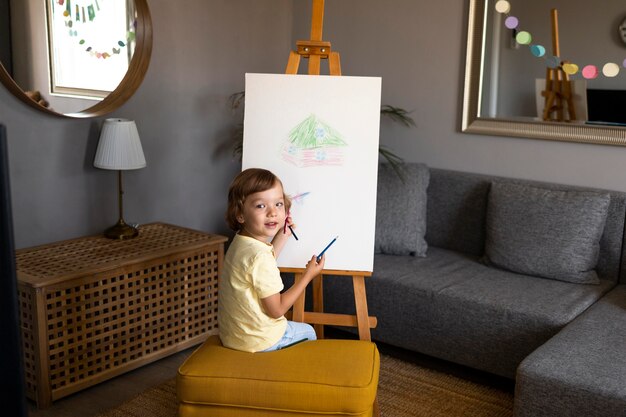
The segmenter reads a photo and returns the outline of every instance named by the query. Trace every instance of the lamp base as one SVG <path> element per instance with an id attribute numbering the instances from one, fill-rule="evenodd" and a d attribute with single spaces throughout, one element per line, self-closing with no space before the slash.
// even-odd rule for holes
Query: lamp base
<path id="1" fill-rule="evenodd" d="M 123 220 L 119 220 L 117 224 L 105 230 L 104 236 L 111 239 L 116 239 L 121 240 L 130 239 L 138 236 L 139 234 L 138 229 L 125 223 Z"/>

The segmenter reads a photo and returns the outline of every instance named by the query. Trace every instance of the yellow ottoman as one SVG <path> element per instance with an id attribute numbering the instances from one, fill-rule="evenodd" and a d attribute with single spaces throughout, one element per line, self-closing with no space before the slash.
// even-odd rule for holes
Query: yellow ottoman
<path id="1" fill-rule="evenodd" d="M 254 353 L 241 352 L 223 347 L 218 336 L 212 336 L 180 366 L 177 377 L 177 391 L 179 402 L 179 417 L 268 416 L 373 416 L 379 374 L 380 358 L 376 345 L 370 342 L 354 340 L 320 340 L 300 343 L 292 347 L 272 352 Z"/>

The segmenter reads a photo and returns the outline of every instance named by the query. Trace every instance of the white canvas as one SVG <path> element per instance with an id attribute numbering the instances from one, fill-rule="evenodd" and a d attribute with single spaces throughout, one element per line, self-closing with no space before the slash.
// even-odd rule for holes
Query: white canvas
<path id="1" fill-rule="evenodd" d="M 316 76 L 302 75 L 246 74 L 246 87 L 243 152 L 243 169 L 254 167 L 269 169 L 281 179 L 286 193 L 294 198 L 291 214 L 297 226 L 295 230 L 299 240 L 291 238 L 278 258 L 279 267 L 303 268 L 312 255 L 320 253 L 335 236 L 340 236 L 327 252 L 325 270 L 372 271 L 373 265 L 381 90 L 381 79 L 376 77 Z"/>

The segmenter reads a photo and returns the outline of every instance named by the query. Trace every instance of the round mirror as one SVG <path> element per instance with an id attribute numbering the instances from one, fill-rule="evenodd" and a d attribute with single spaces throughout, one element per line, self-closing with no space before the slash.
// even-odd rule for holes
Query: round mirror
<path id="1" fill-rule="evenodd" d="M 43 112 L 54 115 L 81 118 L 102 116 L 116 109 L 128 100 L 141 84 L 149 64 L 152 47 L 152 24 L 146 0 L 0 0 L 0 26 L 10 27 L 9 34 L 4 33 L 0 42 L 0 80 L 5 87 L 25 103 Z"/>

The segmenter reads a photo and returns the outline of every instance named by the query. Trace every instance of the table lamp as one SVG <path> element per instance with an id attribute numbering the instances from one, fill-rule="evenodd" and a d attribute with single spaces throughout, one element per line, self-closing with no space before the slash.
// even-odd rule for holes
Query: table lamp
<path id="1" fill-rule="evenodd" d="M 135 122 L 131 120 L 115 118 L 111 118 L 104 121 L 94 161 L 94 166 L 99 169 L 118 170 L 119 208 L 119 221 L 104 232 L 105 236 L 112 239 L 128 239 L 136 237 L 139 233 L 136 227 L 126 224 L 123 218 L 123 196 L 122 171 L 143 168 L 146 164 L 137 128 Z"/>

